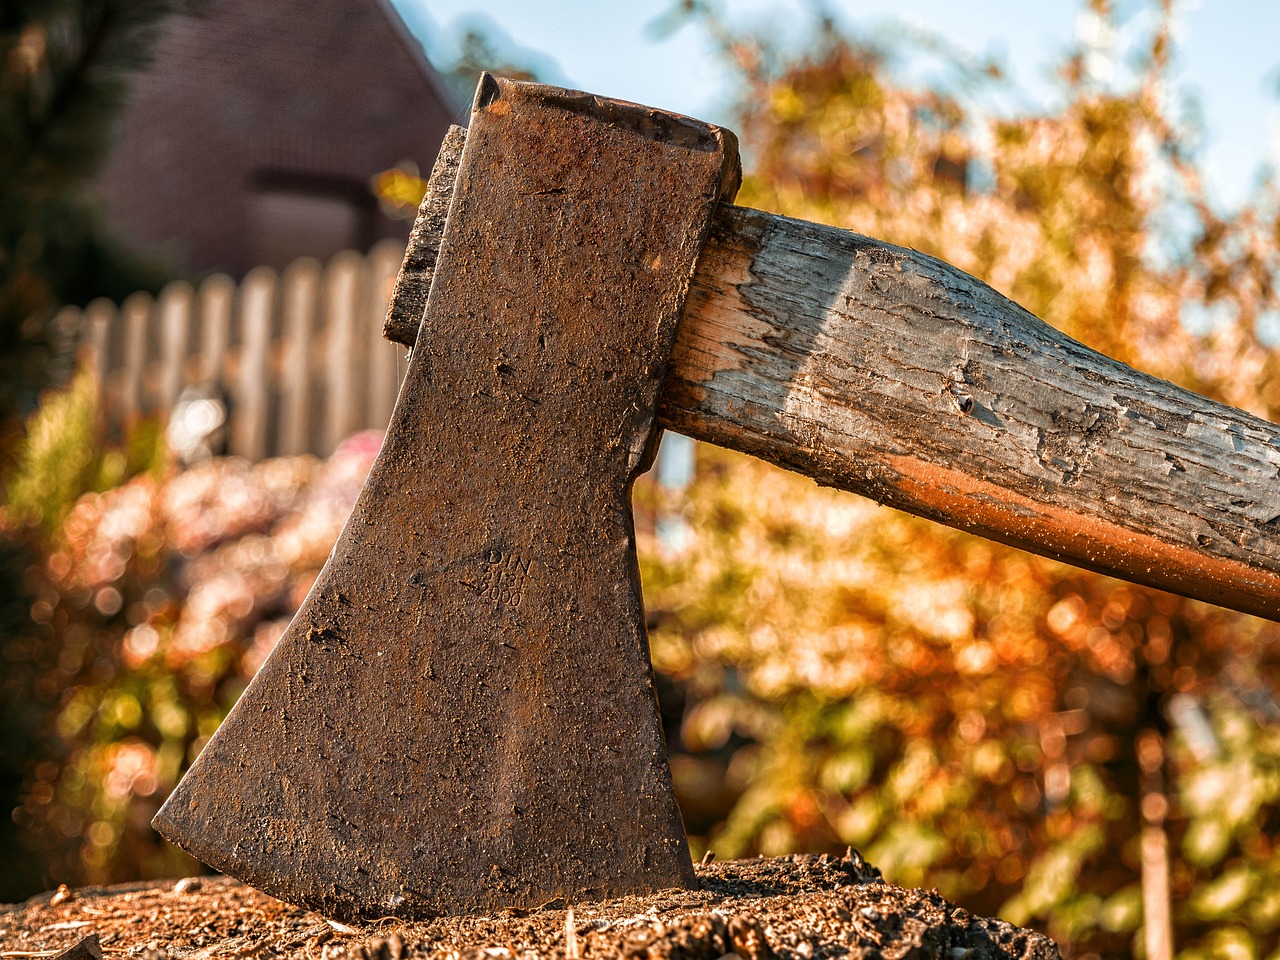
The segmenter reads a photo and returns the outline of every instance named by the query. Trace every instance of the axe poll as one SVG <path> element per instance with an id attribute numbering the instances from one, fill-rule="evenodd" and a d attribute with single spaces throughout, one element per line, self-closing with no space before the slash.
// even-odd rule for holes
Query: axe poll
<path id="1" fill-rule="evenodd" d="M 668 113 L 570 91 L 483 76 L 467 131 L 451 130 L 432 176 L 393 295 L 386 334 L 413 347 L 409 370 L 378 459 L 326 567 L 272 655 L 156 817 L 156 828 L 202 860 L 281 898 L 346 917 L 496 910 L 695 884 L 655 711 L 628 496 L 662 426 L 742 451 L 921 516 L 1105 573 L 1280 620 L 1280 431 L 1274 425 L 1132 370 L 1060 334 L 971 276 L 926 255 L 855 234 L 731 205 L 739 179 L 735 143 L 727 131 Z"/>

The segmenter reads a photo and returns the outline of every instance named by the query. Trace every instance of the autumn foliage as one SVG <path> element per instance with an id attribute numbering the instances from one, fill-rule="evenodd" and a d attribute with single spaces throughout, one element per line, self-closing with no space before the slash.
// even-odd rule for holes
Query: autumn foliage
<path id="1" fill-rule="evenodd" d="M 687 525 L 681 538 L 642 542 L 646 600 L 676 784 L 695 848 L 727 857 L 858 848 L 894 882 L 937 888 L 968 908 L 1046 929 L 1071 956 L 1128 956 L 1143 950 L 1144 891 L 1166 869 L 1172 894 L 1165 900 L 1179 957 L 1265 957 L 1280 951 L 1280 629 L 1274 624 L 1091 574 L 932 525 L 724 451 L 703 448 L 687 491 L 641 490 L 642 507 Z M 980 68 L 946 91 L 899 84 L 884 55 L 821 24 L 805 55 L 776 56 L 750 37 L 718 32 L 741 77 L 739 126 L 749 171 L 739 202 L 855 230 L 933 254 L 975 274 L 1069 335 L 1136 367 L 1270 419 L 1280 416 L 1279 196 L 1271 183 L 1242 212 L 1222 216 L 1205 199 L 1190 138 L 1175 116 L 1165 76 L 1172 49 L 1166 18 L 1148 36 L 1146 60 L 1125 83 L 1097 83 L 1083 54 L 1062 65 L 1063 107 L 1051 115 L 986 117 L 982 91 L 1004 81 Z M 5 518 L 12 539 L 32 551 L 27 619 L 4 640 L 6 716 L 39 738 L 16 812 L 29 856 L 47 883 L 115 880 L 191 868 L 150 834 L 146 821 L 270 648 L 324 560 L 375 449 L 366 436 L 327 460 L 213 461 L 184 473 L 139 457 L 113 464 L 35 450 L 9 484 Z M 91 403 L 87 392 L 39 415 L 81 425 L 82 442 L 93 449 Z"/>
<path id="2" fill-rule="evenodd" d="M 683 510 L 692 530 L 688 552 L 650 560 L 646 600 L 664 612 L 652 639 L 656 665 L 690 690 L 675 778 L 686 797 L 732 789 L 729 815 L 695 825 L 721 857 L 857 846 L 898 883 L 935 886 L 972 909 L 1039 926 L 1059 939 L 1067 953 L 1124 956 L 1142 949 L 1143 887 L 1161 867 L 1151 844 L 1167 843 L 1172 923 L 1181 955 L 1264 956 L 1280 947 L 1280 767 L 1280 710 L 1275 699 L 1280 633 L 1276 625 L 1026 555 L 850 498 L 744 458 L 706 450 Z M 1118 90 L 1092 81 L 1083 52 L 1062 68 L 1065 107 L 1053 115 L 984 119 L 973 112 L 981 93 L 910 89 L 894 83 L 882 53 L 855 44 L 826 24 L 801 58 L 773 57 L 753 39 L 721 33 L 743 76 L 740 129 L 750 162 L 739 202 L 844 227 L 928 252 L 973 273 L 1071 336 L 1136 367 L 1274 420 L 1280 406 L 1276 337 L 1279 221 L 1273 185 L 1236 216 L 1219 217 L 1205 200 L 1186 133 L 1167 113 L 1168 20 L 1149 37 L 1148 57 L 1128 86 Z"/>
<path id="3" fill-rule="evenodd" d="M 5 515 L 11 542 L 24 543 L 36 561 L 26 573 L 28 621 L 1 640 L 6 667 L 0 692 L 6 726 L 31 751 L 13 819 L 22 851 L 4 877 L 10 897 L 59 883 L 95 883 L 193 872 L 198 866 L 150 830 L 150 818 L 260 666 L 318 574 L 352 506 L 380 443 L 379 434 L 356 434 L 322 464 L 313 457 L 279 458 L 252 465 L 237 459 L 213 459 L 181 472 L 145 452 L 163 450 L 162 439 L 145 421 L 133 429 L 133 458 L 67 456 L 67 450 L 93 450 L 95 386 L 83 375 L 70 391 L 47 402 L 30 427 L 27 457 L 9 487 Z M 62 491 L 89 487 L 68 505 L 59 501 Z"/>

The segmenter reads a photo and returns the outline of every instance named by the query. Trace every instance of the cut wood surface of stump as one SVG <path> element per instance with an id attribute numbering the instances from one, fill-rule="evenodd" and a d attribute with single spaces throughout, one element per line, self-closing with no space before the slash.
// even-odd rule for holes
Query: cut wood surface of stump
<path id="1" fill-rule="evenodd" d="M 446 917 L 416 922 L 392 920 L 350 925 L 286 904 L 224 876 L 153 882 L 42 895 L 0 911 L 0 957 L 59 957 L 93 937 L 103 957 L 135 957 L 155 960 L 222 957 L 327 960 L 399 960 L 422 958 L 518 960 L 525 958 L 623 957 L 638 960 L 713 960 L 727 955 L 745 960 L 813 960 L 838 957 L 898 960 L 983 960 L 988 957 L 1051 960 L 1061 955 L 1051 939 L 996 919 L 977 918 L 931 891 L 908 890 L 887 883 L 853 850 L 843 858 L 806 855 L 705 864 L 697 868 L 701 887 L 578 905 L 555 900 L 533 911 L 507 911 L 497 916 Z"/>

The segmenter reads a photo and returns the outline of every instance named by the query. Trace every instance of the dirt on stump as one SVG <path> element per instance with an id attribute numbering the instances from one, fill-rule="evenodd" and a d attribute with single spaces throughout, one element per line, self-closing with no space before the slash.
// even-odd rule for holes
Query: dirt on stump
<path id="1" fill-rule="evenodd" d="M 814 960 L 831 957 L 906 960 L 1060 959 L 1058 949 L 1048 937 L 995 919 L 978 918 L 944 900 L 936 891 L 907 890 L 889 884 L 853 850 L 845 858 L 801 855 L 698 865 L 701 890 L 673 890 L 594 903 L 568 904 L 557 899 L 533 911 L 511 910 L 489 917 L 447 917 L 411 922 L 393 919 L 350 925 L 283 903 L 227 877 L 192 878 L 70 891 L 64 888 L 0 910 L 0 958 L 43 957 L 83 960 L 120 955 L 151 960 L 213 958 L 315 960 L 407 960 L 411 958 L 452 958 L 456 960 L 617 957 L 645 960 L 713 960 L 727 956 L 748 960 Z"/>

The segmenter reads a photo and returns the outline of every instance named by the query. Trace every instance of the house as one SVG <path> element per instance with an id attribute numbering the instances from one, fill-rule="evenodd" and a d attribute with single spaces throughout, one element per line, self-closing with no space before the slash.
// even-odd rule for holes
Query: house
<path id="1" fill-rule="evenodd" d="M 372 175 L 398 165 L 428 171 L 448 125 L 463 115 L 388 0 L 189 0 L 163 26 L 153 65 L 137 79 L 119 122 L 115 146 L 98 183 L 107 217 L 122 238 L 192 274 L 223 270 L 237 277 L 260 263 L 278 267 L 299 256 L 327 257 L 346 248 L 366 249 L 384 237 L 407 237 L 409 222 L 385 215 L 369 186 Z"/>

